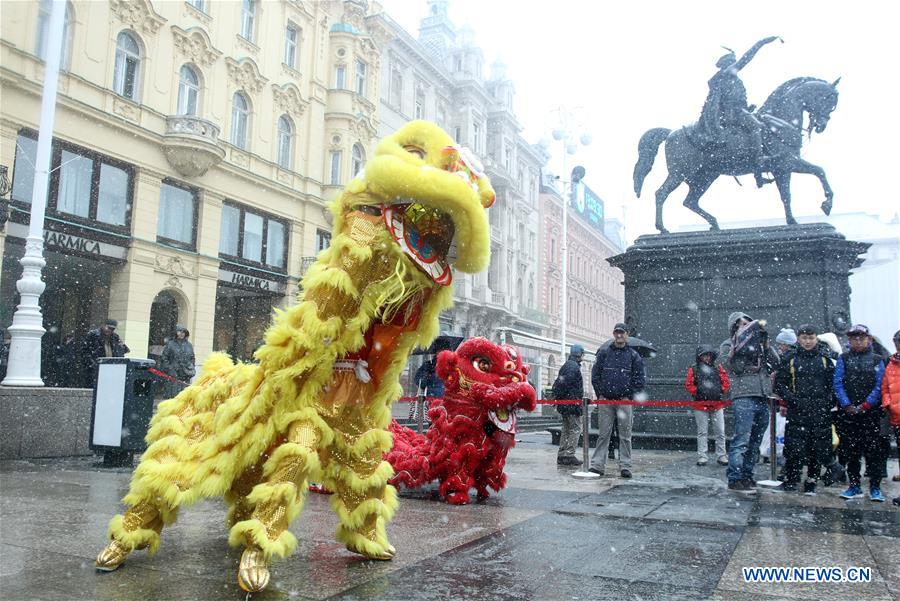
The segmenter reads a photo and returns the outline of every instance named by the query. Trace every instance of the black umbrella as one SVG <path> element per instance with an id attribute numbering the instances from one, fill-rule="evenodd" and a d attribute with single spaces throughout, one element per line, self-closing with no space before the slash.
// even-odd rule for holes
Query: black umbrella
<path id="1" fill-rule="evenodd" d="M 427 349 L 418 348 L 410 354 L 414 355 L 435 355 L 443 350 L 455 350 L 464 339 L 463 336 L 439 335 Z"/>
<path id="2" fill-rule="evenodd" d="M 644 340 L 635 337 L 629 336 L 627 340 L 627 345 L 635 350 L 641 357 L 646 358 L 655 356 L 658 350 L 650 343 Z M 609 340 L 602 345 L 601 348 L 607 348 L 611 345 L 613 341 Z"/>

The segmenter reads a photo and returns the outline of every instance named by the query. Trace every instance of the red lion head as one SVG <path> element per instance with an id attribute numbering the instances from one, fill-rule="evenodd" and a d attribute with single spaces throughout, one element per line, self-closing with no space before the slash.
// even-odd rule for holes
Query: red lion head
<path id="1" fill-rule="evenodd" d="M 536 404 L 535 389 L 525 380 L 530 368 L 523 363 L 520 353 L 515 347 L 508 345 L 498 345 L 484 338 L 477 337 L 466 340 L 455 351 L 442 351 L 437 357 L 436 374 L 444 380 L 447 396 L 465 397 L 482 405 L 489 410 L 497 412 L 500 419 L 511 410 L 518 408 L 528 411 L 533 410 Z"/>

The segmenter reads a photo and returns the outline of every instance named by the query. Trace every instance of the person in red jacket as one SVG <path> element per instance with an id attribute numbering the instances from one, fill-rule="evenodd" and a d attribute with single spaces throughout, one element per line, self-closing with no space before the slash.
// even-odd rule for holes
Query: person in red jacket
<path id="1" fill-rule="evenodd" d="M 719 401 L 725 398 L 730 388 L 728 376 L 721 365 L 714 365 L 717 353 L 711 345 L 700 345 L 696 353 L 696 364 L 688 369 L 685 381 L 685 388 L 695 401 Z M 697 448 L 698 456 L 697 465 L 707 465 L 708 435 L 708 423 L 712 420 L 715 437 L 715 450 L 718 464 L 724 466 L 728 465 L 725 442 L 724 410 L 720 409 L 697 409 L 693 411 L 697 428 Z"/>
<path id="2" fill-rule="evenodd" d="M 882 406 L 889 414 L 890 425 L 898 445 L 898 460 L 900 460 L 900 329 L 892 336 L 896 351 L 888 360 L 882 381 Z M 900 505 L 900 495 L 892 500 L 894 505 Z M 893 481 L 900 481 L 900 474 L 894 476 Z"/>

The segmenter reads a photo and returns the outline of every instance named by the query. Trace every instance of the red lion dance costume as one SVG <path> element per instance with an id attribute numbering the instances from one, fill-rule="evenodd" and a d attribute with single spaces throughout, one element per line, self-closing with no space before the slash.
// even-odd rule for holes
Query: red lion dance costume
<path id="1" fill-rule="evenodd" d="M 515 445 L 516 409 L 533 410 L 536 405 L 535 390 L 524 380 L 529 370 L 514 347 L 497 345 L 482 337 L 466 340 L 455 352 L 443 351 L 437 357 L 436 374 L 445 381 L 445 397 L 432 401 L 428 414 L 433 424 L 424 436 L 393 422 L 391 428 L 394 438 L 394 447 L 385 457 L 397 473 L 389 482 L 414 488 L 434 480 L 440 481 L 439 494 L 451 504 L 465 504 L 469 502 L 469 490 L 475 488 L 479 500 L 489 497 L 488 487 L 500 492 L 507 482 L 503 470 L 508 451 Z"/>

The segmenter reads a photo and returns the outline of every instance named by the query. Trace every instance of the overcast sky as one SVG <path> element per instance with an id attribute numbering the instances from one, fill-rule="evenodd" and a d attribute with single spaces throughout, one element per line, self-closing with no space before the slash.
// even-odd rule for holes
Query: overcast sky
<path id="1" fill-rule="evenodd" d="M 553 109 L 563 105 L 585 111 L 594 142 L 575 157 L 587 170 L 586 183 L 606 201 L 608 215 L 625 215 L 628 239 L 655 231 L 653 193 L 665 177 L 664 156 L 660 153 L 639 200 L 633 194 L 632 171 L 641 134 L 652 127 L 676 128 L 697 119 L 723 45 L 734 49 L 738 56 L 763 36 L 780 35 L 786 42 L 767 45 L 741 73 L 751 103 L 760 104 L 777 85 L 795 76 L 813 76 L 832 81 L 840 76 L 840 100 L 826 131 L 804 146 L 802 157 L 823 167 L 835 192 L 834 213 L 864 211 L 890 218 L 900 209 L 896 178 L 900 170 L 900 93 L 896 29 L 900 14 L 895 2 L 791 2 L 764 0 L 740 2 L 636 0 L 628 3 L 593 0 L 557 0 L 551 3 L 532 3 L 515 0 L 450 0 L 450 17 L 457 26 L 469 24 L 485 54 L 486 68 L 499 57 L 508 65 L 508 75 L 516 82 L 518 114 L 527 140 L 536 142 L 554 127 Z M 784 216 L 775 184 L 756 190 L 751 176 L 743 176 L 741 188 L 732 178 L 720 178 L 700 202 L 721 221 Z M 824 197 L 818 179 L 807 175 L 793 176 L 794 215 L 815 215 Z M 417 38 L 419 21 L 427 12 L 427 0 L 383 0 L 387 13 Z M 688 188 L 683 185 L 670 196 L 664 212 L 669 230 L 703 221 L 680 204 Z M 562 150 L 553 148 L 557 161 Z"/>

